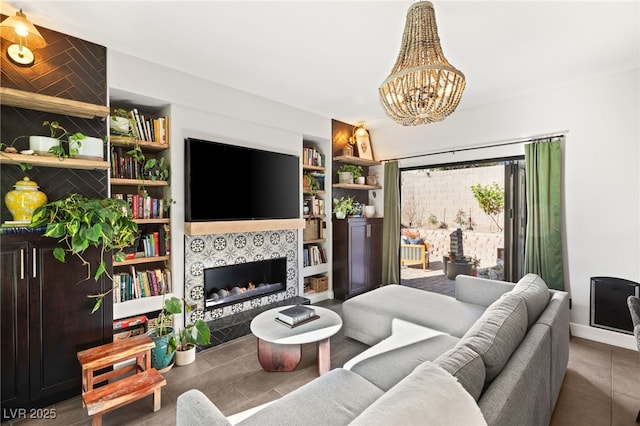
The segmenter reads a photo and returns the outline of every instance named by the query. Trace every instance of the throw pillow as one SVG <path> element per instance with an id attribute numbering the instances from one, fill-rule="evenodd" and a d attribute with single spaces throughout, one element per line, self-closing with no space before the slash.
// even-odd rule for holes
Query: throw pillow
<path id="1" fill-rule="evenodd" d="M 462 338 L 458 345 L 467 345 L 481 356 L 486 369 L 485 385 L 489 383 L 498 375 L 526 334 L 527 328 L 527 314 L 526 305 L 522 297 L 506 294 L 490 305 L 480 318 L 467 332 Z"/>
<path id="2" fill-rule="evenodd" d="M 532 326 L 547 306 L 550 299 L 550 293 L 546 284 L 542 278 L 536 274 L 530 273 L 519 280 L 510 294 L 521 296 L 524 300 L 527 308 L 528 328 Z"/>

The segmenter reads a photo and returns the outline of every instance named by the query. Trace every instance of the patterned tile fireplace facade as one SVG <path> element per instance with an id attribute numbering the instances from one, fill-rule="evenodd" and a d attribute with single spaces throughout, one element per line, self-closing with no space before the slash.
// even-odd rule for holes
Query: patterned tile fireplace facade
<path id="1" fill-rule="evenodd" d="M 185 322 L 190 323 L 198 319 L 209 321 L 217 320 L 280 302 L 298 296 L 299 290 L 298 245 L 298 230 L 284 230 L 208 235 L 195 235 L 185 236 L 185 297 L 186 303 L 198 307 L 187 314 Z M 287 257 L 287 270 L 286 291 L 236 303 L 231 305 L 207 311 L 205 307 L 204 269 L 208 268 L 263 260 L 277 257 Z"/>

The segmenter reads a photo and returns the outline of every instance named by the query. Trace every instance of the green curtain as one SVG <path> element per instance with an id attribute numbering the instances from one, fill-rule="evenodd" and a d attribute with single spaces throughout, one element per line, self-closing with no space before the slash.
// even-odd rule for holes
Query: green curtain
<path id="1" fill-rule="evenodd" d="M 382 285 L 393 284 L 400 284 L 399 256 L 400 236 L 400 198 L 399 167 L 397 161 L 384 163 L 384 217 L 383 224 Z"/>
<path id="2" fill-rule="evenodd" d="M 562 148 L 561 139 L 554 139 L 547 142 L 538 142 L 525 145 L 526 185 L 527 211 L 527 228 L 526 233 L 524 270 L 541 276 L 550 288 L 564 291 L 562 235 L 562 210 L 561 187 Z"/>

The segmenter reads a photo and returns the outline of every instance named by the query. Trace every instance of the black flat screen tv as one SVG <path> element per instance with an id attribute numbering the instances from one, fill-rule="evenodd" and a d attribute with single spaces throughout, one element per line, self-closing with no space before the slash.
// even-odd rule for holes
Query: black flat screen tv
<path id="1" fill-rule="evenodd" d="M 244 147 L 192 138 L 185 138 L 185 222 L 280 219 L 294 219 L 300 217 L 300 160 L 298 156 Z"/>

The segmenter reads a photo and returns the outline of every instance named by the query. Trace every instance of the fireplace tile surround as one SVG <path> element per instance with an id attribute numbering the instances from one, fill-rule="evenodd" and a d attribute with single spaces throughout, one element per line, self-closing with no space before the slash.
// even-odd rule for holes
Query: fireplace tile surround
<path id="1" fill-rule="evenodd" d="M 191 323 L 198 319 L 202 319 L 209 322 L 251 311 L 272 304 L 277 305 L 288 299 L 297 297 L 299 292 L 298 243 L 298 231 L 294 229 L 282 230 L 203 235 L 185 235 L 185 264 L 184 291 L 186 303 L 196 307 L 185 315 L 185 323 Z M 213 267 L 257 261 L 276 257 L 287 257 L 287 270 L 286 291 L 236 303 L 231 305 L 209 311 L 205 310 L 204 269 Z"/>

